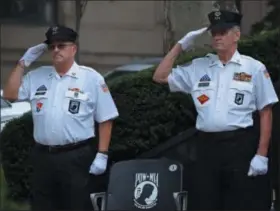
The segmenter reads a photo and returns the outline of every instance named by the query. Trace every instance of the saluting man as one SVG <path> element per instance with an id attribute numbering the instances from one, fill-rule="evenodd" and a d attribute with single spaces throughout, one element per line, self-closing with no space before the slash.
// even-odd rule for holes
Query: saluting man
<path id="1" fill-rule="evenodd" d="M 85 210 L 90 203 L 90 199 L 88 182 L 90 174 L 99 175 L 104 173 L 107 167 L 108 151 L 111 136 L 112 122 L 119 114 L 108 88 L 101 74 L 89 67 L 78 65 L 75 61 L 77 33 L 70 28 L 63 26 L 53 26 L 45 33 L 47 40 L 43 43 L 29 48 L 12 71 L 4 90 L 4 97 L 11 100 L 29 100 L 31 104 L 34 127 L 34 137 L 36 144 L 32 153 L 33 170 L 32 179 L 32 210 Z M 29 72 L 23 76 L 25 67 L 27 67 L 44 53 L 48 49 L 52 57 L 53 66 L 43 66 Z M 99 123 L 99 139 L 98 152 L 91 147 L 92 139 L 95 135 L 94 127 L 95 121 Z"/>
<path id="2" fill-rule="evenodd" d="M 186 34 L 167 54 L 154 73 L 153 80 L 158 83 L 168 84 L 171 92 L 181 92 L 191 94 L 198 113 L 196 124 L 198 133 L 195 145 L 197 152 L 197 159 L 194 163 L 193 168 L 188 170 L 193 175 L 188 192 L 188 210 L 269 210 L 271 203 L 268 170 L 268 151 L 272 125 L 272 106 L 278 99 L 268 72 L 264 64 L 256 59 L 239 53 L 237 48 L 240 37 L 240 26 L 242 15 L 236 12 L 221 10 L 217 10 L 208 14 L 210 26 Z M 208 30 L 212 36 L 213 47 L 217 54 L 209 54 L 204 57 L 195 59 L 190 63 L 172 68 L 175 60 L 182 50 L 187 50 L 192 44 L 195 38 Z M 260 134 L 256 134 L 252 128 L 253 124 L 252 114 L 256 109 L 260 112 Z"/>

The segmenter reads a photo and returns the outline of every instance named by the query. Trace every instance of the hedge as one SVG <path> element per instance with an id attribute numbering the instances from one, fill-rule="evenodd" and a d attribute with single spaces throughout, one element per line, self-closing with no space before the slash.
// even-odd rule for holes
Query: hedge
<path id="1" fill-rule="evenodd" d="M 108 83 L 113 97 L 119 110 L 120 116 L 115 122 L 112 134 L 112 143 L 110 149 L 111 161 L 114 162 L 134 158 L 139 155 L 166 141 L 176 135 L 195 125 L 196 113 L 191 96 L 180 93 L 170 93 L 167 86 L 156 84 L 151 79 L 153 74 L 154 68 L 131 75 L 124 76 L 117 80 Z M 29 187 L 28 178 L 32 172 L 29 162 L 28 157 L 30 150 L 34 143 L 33 137 L 32 120 L 30 113 L 28 113 L 22 117 L 14 120 L 8 123 L 1 133 L 0 150 L 4 172 L 10 191 L 10 195 L 14 200 L 27 199 L 29 195 Z M 257 36 L 247 40 L 240 41 L 239 52 L 248 55 L 260 60 L 265 63 L 274 81 L 278 80 L 280 62 L 278 60 L 280 53 L 280 30 L 275 30 L 261 36 Z M 197 53 L 183 54 L 177 60 L 175 65 L 185 63 L 194 58 L 205 55 L 205 51 Z"/>

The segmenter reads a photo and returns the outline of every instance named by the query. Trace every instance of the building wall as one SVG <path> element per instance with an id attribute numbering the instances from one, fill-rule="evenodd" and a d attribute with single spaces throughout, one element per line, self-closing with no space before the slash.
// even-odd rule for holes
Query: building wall
<path id="1" fill-rule="evenodd" d="M 166 50 L 166 40 L 171 41 L 176 41 L 189 31 L 208 25 L 207 14 L 212 8 L 212 1 L 111 1 L 88 1 L 84 14 L 81 21 L 80 32 L 80 63 L 84 65 L 89 65 L 101 72 L 105 72 L 117 66 L 138 58 L 163 55 Z M 1 88 L 10 70 L 28 47 L 44 41 L 44 34 L 49 26 L 41 26 L 17 24 L 1 24 Z M 245 33 L 248 33 L 251 24 L 261 19 L 266 12 L 265 1 L 243 1 L 244 19 L 242 28 Z M 71 27 L 75 28 L 75 1 L 60 1 L 58 12 L 59 18 L 59 22 Z M 48 54 L 44 54 L 30 69 L 38 65 L 49 64 L 50 60 Z M 206 34 L 196 41 L 197 46 L 202 46 L 209 43 L 210 37 Z"/>

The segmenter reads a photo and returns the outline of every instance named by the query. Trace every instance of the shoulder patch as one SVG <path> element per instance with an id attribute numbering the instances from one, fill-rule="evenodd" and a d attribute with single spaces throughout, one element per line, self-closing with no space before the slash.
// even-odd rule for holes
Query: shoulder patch
<path id="1" fill-rule="evenodd" d="M 270 74 L 268 70 L 266 68 L 262 70 L 263 73 L 266 78 L 270 78 Z"/>

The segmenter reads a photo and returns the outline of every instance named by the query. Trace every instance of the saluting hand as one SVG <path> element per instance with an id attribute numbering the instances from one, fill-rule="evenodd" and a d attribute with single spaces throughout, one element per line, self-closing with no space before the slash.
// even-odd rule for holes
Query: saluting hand
<path id="1" fill-rule="evenodd" d="M 267 173 L 268 169 L 268 158 L 260 155 L 255 155 L 253 159 L 251 160 L 250 167 L 248 172 L 248 176 L 250 176 L 265 175 Z"/>
<path id="2" fill-rule="evenodd" d="M 103 174 L 106 170 L 107 166 L 108 155 L 101 153 L 97 153 L 95 158 L 93 162 L 90 167 L 90 171 L 88 171 L 92 174 L 97 175 Z"/>
<path id="3" fill-rule="evenodd" d="M 24 62 L 24 66 L 27 67 L 36 60 L 44 53 L 47 48 L 47 44 L 43 43 L 42 43 L 40 44 L 39 44 L 35 46 L 28 48 L 27 50 L 19 61 L 23 61 Z"/>
<path id="4" fill-rule="evenodd" d="M 185 50 L 190 47 L 190 46 L 194 44 L 193 43 L 196 37 L 197 37 L 207 31 L 207 27 L 203 27 L 205 28 L 202 28 L 198 30 L 192 31 L 187 33 L 182 39 L 177 42 L 180 44 L 181 44 L 182 49 Z"/>

